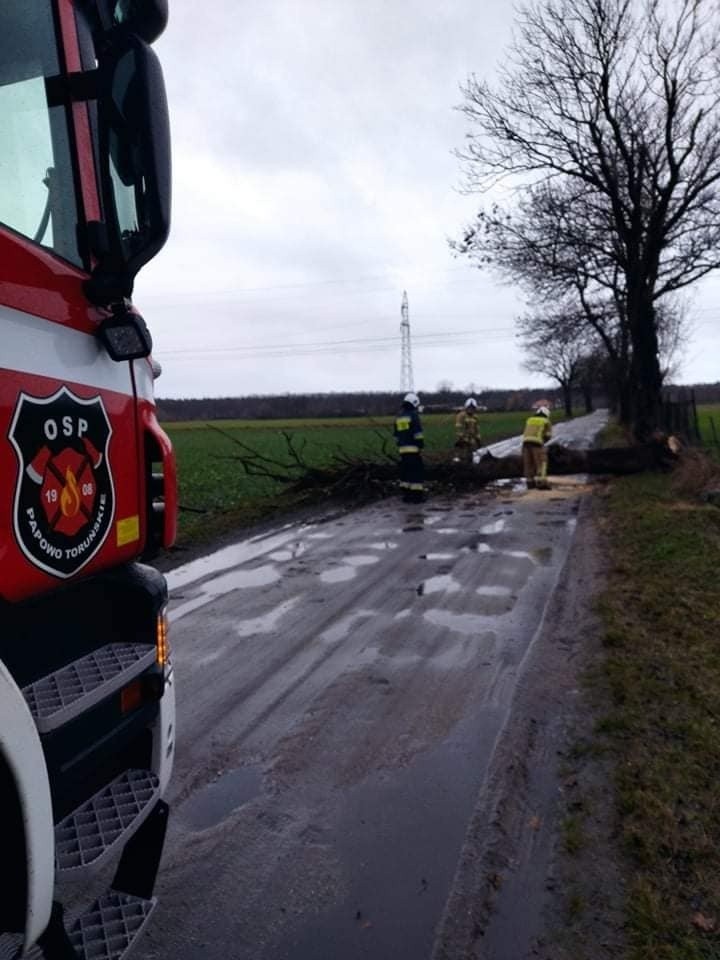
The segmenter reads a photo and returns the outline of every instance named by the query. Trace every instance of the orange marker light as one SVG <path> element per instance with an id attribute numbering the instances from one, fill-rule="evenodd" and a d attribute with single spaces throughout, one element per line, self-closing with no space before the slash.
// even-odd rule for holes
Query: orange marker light
<path id="1" fill-rule="evenodd" d="M 157 616 L 156 641 L 156 661 L 159 665 L 164 667 L 169 666 L 170 652 L 168 633 L 168 627 L 167 608 L 164 608 Z"/>

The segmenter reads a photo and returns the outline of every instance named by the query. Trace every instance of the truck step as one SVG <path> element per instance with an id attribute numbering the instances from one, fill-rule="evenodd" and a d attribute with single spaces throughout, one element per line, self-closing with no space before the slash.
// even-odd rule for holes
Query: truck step
<path id="1" fill-rule="evenodd" d="M 142 932 L 157 903 L 155 898 L 147 900 L 110 890 L 96 901 L 88 910 L 77 918 L 70 928 L 69 937 L 81 960 L 122 960 L 128 956 L 133 945 Z"/>
<path id="2" fill-rule="evenodd" d="M 126 643 L 117 643 L 104 646 L 23 688 L 23 693 L 40 733 L 46 733 L 59 727 L 90 708 L 143 671 L 155 661 L 155 645 Z"/>
<path id="3" fill-rule="evenodd" d="M 22 935 L 12 934 L 0 934 L 0 960 L 17 960 L 21 954 L 21 950 L 24 941 Z"/>
<path id="4" fill-rule="evenodd" d="M 124 772 L 57 824 L 55 828 L 56 872 L 58 880 L 66 879 L 90 867 L 99 867 L 118 845 L 134 832 L 151 812 L 160 797 L 160 786 L 158 777 L 152 771 L 132 769 Z"/>
<path id="5" fill-rule="evenodd" d="M 144 929 L 157 903 L 155 898 L 147 900 L 110 889 L 93 903 L 81 914 L 69 921 L 68 936 L 79 960 L 127 960 L 134 946 Z M 22 951 L 24 937 L 14 934 L 0 934 L 0 960 L 49 960 L 39 945 L 35 945 L 27 952 Z"/>

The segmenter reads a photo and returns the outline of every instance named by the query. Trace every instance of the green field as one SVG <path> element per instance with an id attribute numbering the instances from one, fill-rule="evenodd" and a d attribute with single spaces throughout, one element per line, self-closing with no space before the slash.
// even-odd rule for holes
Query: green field
<path id="1" fill-rule="evenodd" d="M 350 457 L 381 458 L 383 438 L 387 438 L 389 452 L 393 451 L 392 430 L 393 417 L 384 418 L 365 418 L 312 420 L 216 421 L 211 425 L 199 421 L 163 424 L 175 448 L 178 466 L 181 504 L 179 540 L 183 542 L 211 537 L 228 526 L 254 522 L 278 509 L 294 505 L 286 496 L 279 500 L 285 485 L 271 479 L 247 476 L 240 463 L 233 459 L 239 451 L 231 438 L 236 438 L 269 458 L 286 459 L 286 445 L 283 432 L 290 433 L 297 444 L 304 444 L 303 457 L 312 466 L 327 466 L 338 452 Z M 450 455 L 454 439 L 454 414 L 435 414 L 422 417 L 428 457 Z M 520 433 L 527 413 L 521 412 L 481 414 L 479 418 L 483 445 Z"/>
<path id="2" fill-rule="evenodd" d="M 707 447 L 716 452 L 716 455 L 720 454 L 720 404 L 715 404 L 711 405 L 702 405 L 698 406 L 698 419 L 702 441 Z"/>

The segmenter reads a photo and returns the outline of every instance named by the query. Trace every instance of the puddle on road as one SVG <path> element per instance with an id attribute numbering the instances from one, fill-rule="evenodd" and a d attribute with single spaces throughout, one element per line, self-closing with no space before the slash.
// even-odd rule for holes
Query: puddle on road
<path id="1" fill-rule="evenodd" d="M 451 535 L 459 533 L 461 531 L 457 528 L 451 527 L 444 527 L 440 528 L 437 528 L 434 532 L 438 534 L 445 535 Z"/>
<path id="2" fill-rule="evenodd" d="M 204 577 L 236 567 L 270 553 L 280 548 L 285 548 L 290 541 L 298 542 L 298 536 L 308 527 L 300 527 L 289 531 L 285 530 L 274 534 L 242 541 L 180 566 L 166 574 L 169 591 L 174 591 L 202 579 Z M 317 536 L 309 533 L 310 537 Z"/>
<path id="3" fill-rule="evenodd" d="M 424 581 L 424 594 L 441 593 L 456 593 L 460 591 L 461 586 L 456 579 L 449 575 L 440 575 L 428 579 Z"/>
<path id="4" fill-rule="evenodd" d="M 289 546 L 288 548 L 276 551 L 269 555 L 269 559 L 275 562 L 283 562 L 293 560 L 299 558 L 306 551 L 307 547 L 302 541 L 297 541 Z"/>
<path id="5" fill-rule="evenodd" d="M 478 539 L 479 540 L 473 540 L 467 543 L 460 548 L 461 552 L 468 553 L 466 552 L 487 553 L 492 552 L 492 548 L 489 545 Z"/>
<path id="6" fill-rule="evenodd" d="M 353 579 L 357 574 L 357 569 L 350 567 L 342 566 L 325 571 L 320 574 L 320 578 L 321 582 L 329 584 L 344 582 Z"/>
<path id="7" fill-rule="evenodd" d="M 524 480 L 519 480 L 514 478 L 498 479 L 487 484 L 487 489 L 505 494 L 510 493 L 521 493 L 526 492 L 527 488 Z"/>
<path id="8" fill-rule="evenodd" d="M 476 593 L 482 596 L 497 597 L 508 597 L 512 594 L 512 590 L 510 587 L 497 585 L 485 585 L 477 588 Z"/>
<path id="9" fill-rule="evenodd" d="M 419 556 L 419 559 L 423 559 L 435 561 L 446 561 L 456 559 L 457 555 L 456 553 L 447 553 L 437 552 L 435 553 L 428 553 Z"/>
<path id="10" fill-rule="evenodd" d="M 385 541 L 381 542 L 377 542 L 371 543 L 367 545 L 369 549 L 382 550 L 393 550 L 398 547 L 398 543 L 393 541 Z"/>
<path id="11" fill-rule="evenodd" d="M 485 535 L 490 535 L 499 533 L 506 527 L 506 521 L 503 519 L 497 519 L 479 528 L 479 533 Z"/>
<path id="12" fill-rule="evenodd" d="M 540 547 L 528 551 L 518 550 L 499 550 L 497 555 L 502 556 L 528 560 L 534 564 L 542 566 L 548 566 L 552 564 L 553 551 L 553 547 Z"/>
<path id="13" fill-rule="evenodd" d="M 180 807 L 179 815 L 194 831 L 202 831 L 221 823 L 237 809 L 257 796 L 261 789 L 262 773 L 259 765 L 249 765 L 222 773 L 218 778 L 195 793 Z"/>
<path id="14" fill-rule="evenodd" d="M 356 576 L 359 568 L 372 565 L 379 562 L 380 557 L 373 555 L 356 555 L 343 558 L 343 565 L 327 570 L 320 574 L 320 580 L 325 583 L 337 583 L 349 580 Z"/>
<path id="15" fill-rule="evenodd" d="M 171 607 L 169 620 L 175 621 L 218 598 L 239 589 L 245 589 L 268 585 L 279 580 L 281 575 L 274 565 L 265 565 L 251 569 L 242 569 L 234 570 L 200 584 L 198 595 L 175 607 Z"/>
<path id="16" fill-rule="evenodd" d="M 279 622 L 300 600 L 301 596 L 295 596 L 280 604 L 264 615 L 235 623 L 235 630 L 238 636 L 242 638 L 249 637 L 254 635 L 271 633 L 276 629 Z"/>

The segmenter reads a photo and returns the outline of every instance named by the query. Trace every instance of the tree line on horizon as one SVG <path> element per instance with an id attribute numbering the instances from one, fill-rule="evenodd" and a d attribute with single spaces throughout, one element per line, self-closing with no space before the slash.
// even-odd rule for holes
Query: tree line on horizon
<path id="1" fill-rule="evenodd" d="M 401 391 L 362 391 L 295 394 L 255 395 L 236 397 L 205 398 L 157 399 L 158 417 L 165 422 L 206 419 L 287 419 L 349 417 L 390 417 L 396 414 L 402 398 Z M 480 405 L 494 411 L 505 411 L 530 409 L 534 401 L 542 398 L 555 399 L 556 390 L 528 389 L 515 390 L 485 390 L 472 393 Z M 433 392 L 419 391 L 425 412 L 453 412 L 462 407 L 470 392 L 441 388 Z"/>
<path id="2" fill-rule="evenodd" d="M 158 416 L 162 422 L 201 421 L 244 419 L 282 419 L 367 417 L 387 418 L 395 415 L 402 395 L 399 391 L 369 391 L 365 392 L 343 392 L 192 398 L 157 398 Z M 562 405 L 563 395 L 559 390 L 522 388 L 515 390 L 485 389 L 473 393 L 479 404 L 490 412 L 508 412 L 530 410 L 539 399 L 548 399 L 554 404 Z M 449 390 L 420 392 L 425 412 L 453 413 L 461 407 L 468 395 L 467 391 Z M 599 390 L 594 390 L 589 398 L 581 390 L 572 393 L 573 408 L 582 412 L 607 404 L 607 397 Z M 720 382 L 712 384 L 699 384 L 687 389 L 694 389 L 697 404 L 720 403 Z"/>

